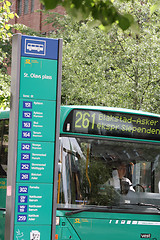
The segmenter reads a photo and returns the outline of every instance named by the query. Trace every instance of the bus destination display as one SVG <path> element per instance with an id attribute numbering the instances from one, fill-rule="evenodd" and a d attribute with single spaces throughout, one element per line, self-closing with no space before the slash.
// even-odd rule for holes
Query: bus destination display
<path id="1" fill-rule="evenodd" d="M 149 116 L 143 115 L 114 112 L 104 111 L 82 110 L 72 110 L 66 119 L 64 124 L 63 131 L 69 133 L 76 133 L 94 135 L 98 135 L 118 137 L 134 138 L 139 139 L 153 140 L 160 141 L 160 119 L 156 117 Z"/>

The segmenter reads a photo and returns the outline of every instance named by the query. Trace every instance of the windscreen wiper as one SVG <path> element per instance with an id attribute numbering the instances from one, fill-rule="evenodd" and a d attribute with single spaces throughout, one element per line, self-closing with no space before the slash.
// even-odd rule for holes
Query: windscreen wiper
<path id="1" fill-rule="evenodd" d="M 87 211 L 97 210 L 97 209 L 101 210 L 110 209 L 116 208 L 120 209 L 118 208 L 122 206 L 118 205 L 113 205 L 115 206 L 111 205 L 113 206 L 96 206 L 90 207 L 86 208 L 88 207 L 81 209 L 75 210 L 68 212 L 65 213 L 66 216 L 68 216 L 79 213 Z"/>
<path id="2" fill-rule="evenodd" d="M 142 203 L 125 203 L 123 204 L 111 206 L 97 206 L 85 208 L 71 211 L 65 213 L 66 216 L 68 216 L 79 213 L 87 211 L 91 211 L 97 209 L 95 210 L 99 209 L 103 210 L 104 209 L 108 209 L 119 208 L 117 209 L 123 208 L 122 205 L 129 206 L 135 206 L 133 205 L 139 206 L 143 206 L 155 208 L 159 211 L 160 211 L 160 207 L 156 205 L 152 204 Z"/>
<path id="3" fill-rule="evenodd" d="M 159 211 L 160 211 L 160 207 L 156 205 L 152 204 L 143 203 L 139 203 L 136 205 L 142 206 L 146 206 L 150 207 L 155 208 Z"/>
<path id="4" fill-rule="evenodd" d="M 68 216 L 82 212 L 91 210 L 93 208 L 85 208 L 83 209 L 73 210 L 69 212 L 66 212 L 65 215 Z"/>

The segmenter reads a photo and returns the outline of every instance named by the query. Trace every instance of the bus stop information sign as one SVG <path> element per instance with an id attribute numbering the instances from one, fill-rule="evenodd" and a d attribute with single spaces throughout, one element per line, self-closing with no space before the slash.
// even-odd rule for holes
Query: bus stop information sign
<path id="1" fill-rule="evenodd" d="M 9 134 L 9 162 L 7 190 L 7 203 L 5 240 L 26 240 L 43 239 L 47 240 L 54 239 L 55 225 L 56 199 L 56 183 L 57 181 L 56 170 L 58 159 L 58 153 L 60 106 L 61 67 L 62 65 L 62 39 L 53 39 L 24 36 L 18 34 L 13 37 L 12 54 L 12 70 L 11 93 L 11 108 Z"/>

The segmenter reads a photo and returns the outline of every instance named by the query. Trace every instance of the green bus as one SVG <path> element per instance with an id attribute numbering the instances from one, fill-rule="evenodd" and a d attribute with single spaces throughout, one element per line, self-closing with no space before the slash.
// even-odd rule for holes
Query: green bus
<path id="1" fill-rule="evenodd" d="M 160 115 L 138 111 L 125 109 L 102 107 L 80 106 L 61 106 L 60 141 L 60 151 L 58 163 L 56 229 L 55 239 L 92 240 L 102 239 L 115 240 L 132 240 L 145 239 L 160 240 Z M 8 132 L 9 111 L 0 112 L 0 162 L 1 166 L 0 173 L 0 240 L 4 240 L 5 208 L 5 195 L 7 168 Z"/>

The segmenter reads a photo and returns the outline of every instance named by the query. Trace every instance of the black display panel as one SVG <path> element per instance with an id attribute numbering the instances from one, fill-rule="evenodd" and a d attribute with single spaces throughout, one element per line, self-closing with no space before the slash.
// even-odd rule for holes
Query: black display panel
<path id="1" fill-rule="evenodd" d="M 131 138 L 149 140 L 153 140 L 160 141 L 160 118 L 156 117 L 148 116 L 144 115 L 132 114 L 116 112 L 101 111 L 95 110 L 96 111 L 90 110 L 83 110 L 75 109 L 70 112 L 65 121 L 63 128 L 63 132 L 68 133 L 76 133 L 94 135 L 109 136 L 116 137 Z"/>

